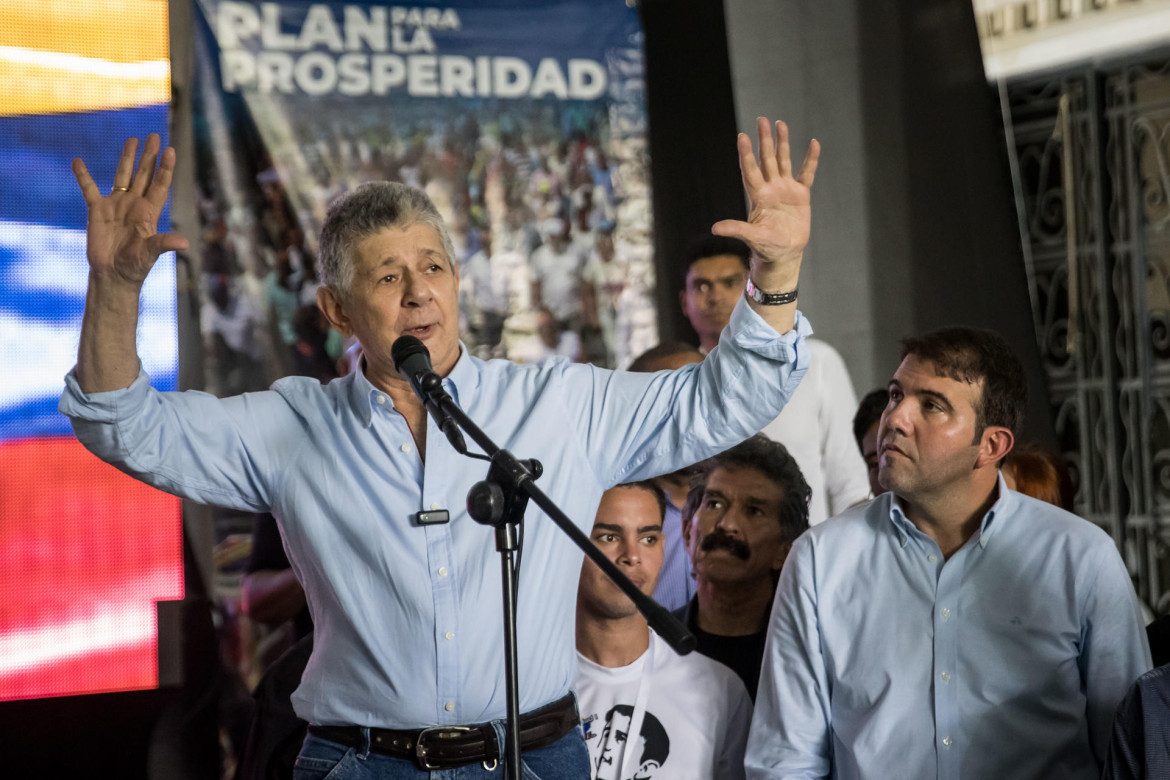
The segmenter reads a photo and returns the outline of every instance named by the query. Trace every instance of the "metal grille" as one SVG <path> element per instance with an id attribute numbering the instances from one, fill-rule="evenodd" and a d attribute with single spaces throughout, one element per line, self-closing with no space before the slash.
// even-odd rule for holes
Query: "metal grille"
<path id="1" fill-rule="evenodd" d="M 1141 598 L 1159 615 L 1170 611 L 1170 353 L 1170 57 L 1165 57 L 1012 82 L 1006 89 L 1023 212 L 1021 216 L 1038 342 L 1049 381 L 1050 398 L 1059 444 L 1074 473 L 1076 512 L 1105 528 L 1119 545 Z M 1068 134 L 1061 132 L 1060 97 L 1068 96 Z M 1077 295 L 1069 295 L 1070 279 Z"/>

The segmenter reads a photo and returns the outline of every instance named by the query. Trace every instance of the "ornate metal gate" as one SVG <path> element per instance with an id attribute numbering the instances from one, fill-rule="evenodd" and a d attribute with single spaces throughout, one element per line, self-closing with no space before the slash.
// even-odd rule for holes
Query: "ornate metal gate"
<path id="1" fill-rule="evenodd" d="M 1104 527 L 1120 546 L 1140 596 L 1158 615 L 1170 611 L 1170 148 L 1170 55 L 1010 83 L 1005 90 L 1009 132 L 1018 164 L 1016 179 L 1022 210 L 1020 223 L 1029 275 L 1037 336 L 1048 377 L 1051 405 L 1060 446 L 1073 469 L 1077 513 Z"/>

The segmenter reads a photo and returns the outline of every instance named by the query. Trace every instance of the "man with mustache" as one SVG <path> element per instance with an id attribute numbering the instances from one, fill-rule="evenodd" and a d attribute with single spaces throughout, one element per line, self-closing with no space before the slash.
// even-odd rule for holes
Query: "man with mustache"
<path id="1" fill-rule="evenodd" d="M 728 666 L 740 676 L 754 700 L 764 648 L 768 618 L 778 576 L 792 543 L 808 528 L 810 490 L 795 462 L 784 446 L 759 434 L 708 461 L 711 469 L 695 479 L 682 520 L 696 580 L 696 594 L 689 604 L 675 613 L 698 638 L 697 651 Z"/>
<path id="2" fill-rule="evenodd" d="M 652 631 L 629 597 L 620 591 L 590 559 L 582 565 L 578 590 L 576 633 L 579 671 L 576 688 L 586 743 L 589 749 L 594 780 L 708 780 L 712 778 L 731 780 L 743 777 L 743 753 L 752 706 L 745 687 L 731 670 L 697 653 L 679 656 Z M 666 498 L 653 482 L 645 481 L 616 486 L 603 494 L 591 535 L 593 542 L 644 594 L 653 592 L 664 558 L 663 520 Z"/>
<path id="3" fill-rule="evenodd" d="M 1132 584 L 1114 543 L 1100 528 L 1056 507 L 1007 489 L 999 467 L 1011 449 L 1026 406 L 1026 384 L 1021 364 L 1004 339 L 992 332 L 955 326 L 903 341 L 901 363 L 889 384 L 889 399 L 878 426 L 879 480 L 890 491 L 815 528 L 795 543 L 781 576 L 771 622 L 746 762 L 749 778 L 1052 778 L 1090 780 L 1100 775 L 1115 710 L 1133 680 L 1150 668 L 1150 656 Z"/>

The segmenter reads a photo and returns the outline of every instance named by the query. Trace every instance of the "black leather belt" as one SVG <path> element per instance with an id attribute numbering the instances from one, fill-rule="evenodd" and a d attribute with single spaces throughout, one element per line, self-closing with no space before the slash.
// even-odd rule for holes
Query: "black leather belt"
<path id="1" fill-rule="evenodd" d="M 423 770 L 439 770 L 477 763 L 488 763 L 500 760 L 499 745 L 495 730 L 490 723 L 467 726 L 443 726 L 414 730 L 370 729 L 370 749 L 376 753 L 413 761 Z M 560 700 L 520 716 L 519 723 L 521 751 L 534 750 L 554 743 L 579 724 L 579 717 L 574 696 L 570 693 Z M 363 748 L 362 728 L 355 726 L 328 726 L 310 725 L 307 731 L 315 736 L 351 747 Z"/>

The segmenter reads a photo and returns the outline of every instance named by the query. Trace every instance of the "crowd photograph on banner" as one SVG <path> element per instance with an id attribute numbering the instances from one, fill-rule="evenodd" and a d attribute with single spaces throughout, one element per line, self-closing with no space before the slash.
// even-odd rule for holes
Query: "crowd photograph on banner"
<path id="1" fill-rule="evenodd" d="M 352 368 L 358 349 L 329 328 L 317 307 L 316 236 L 330 201 L 368 181 L 394 180 L 425 190 L 450 228 L 460 275 L 460 330 L 471 355 L 539 364 L 556 356 L 618 369 L 658 341 L 640 37 L 636 16 L 623 9 L 582 19 L 580 30 L 542 21 L 539 6 L 517 30 L 510 14 L 483 6 L 448 10 L 447 17 L 401 19 L 393 37 L 414 42 L 424 33 L 432 51 L 461 53 L 439 58 L 439 72 L 448 73 L 448 60 L 491 67 L 512 88 L 529 84 L 523 95 L 501 97 L 505 86 L 445 89 L 435 96 L 415 86 L 419 54 L 392 58 L 405 69 L 401 89 L 357 95 L 339 85 L 324 94 L 308 94 L 296 83 L 287 91 L 239 79 L 233 59 L 250 41 L 239 31 L 238 4 L 203 2 L 195 101 L 201 229 L 201 318 L 209 389 L 221 395 L 266 387 L 276 378 L 290 374 L 314 375 L 325 381 Z M 306 33 L 315 9 L 330 8 L 338 36 L 350 37 L 345 23 L 376 23 L 378 6 L 280 3 L 284 29 Z M 505 27 L 522 55 L 541 64 L 516 71 L 504 67 L 523 59 L 477 57 L 477 40 L 488 40 L 497 49 Z M 587 39 L 592 59 L 569 58 L 559 71 L 560 49 L 578 47 Z M 586 88 L 573 66 L 581 61 L 593 65 Z"/>

